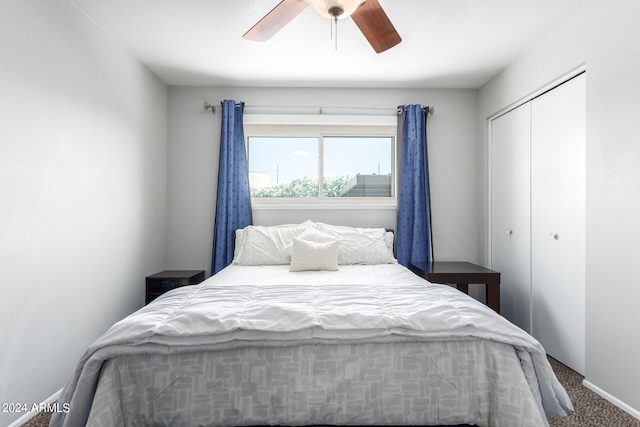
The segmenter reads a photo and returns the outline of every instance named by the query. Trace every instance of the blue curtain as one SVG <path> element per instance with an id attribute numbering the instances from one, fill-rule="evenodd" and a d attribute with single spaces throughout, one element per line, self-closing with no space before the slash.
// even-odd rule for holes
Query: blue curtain
<path id="1" fill-rule="evenodd" d="M 398 124 L 398 161 L 399 165 L 398 174 L 399 185 L 397 227 L 397 259 L 400 264 L 410 268 L 412 264 L 421 264 L 433 261 L 433 249 L 431 225 L 430 198 L 427 153 L 426 126 L 428 107 L 424 108 L 420 105 L 407 105 L 399 107 Z"/>
<path id="2" fill-rule="evenodd" d="M 213 275 L 231 263 L 233 258 L 233 234 L 236 229 L 245 227 L 252 224 L 252 215 L 247 162 L 244 139 L 243 122 L 243 112 L 244 104 L 225 99 L 222 103 L 222 116 L 220 150 L 216 208 L 213 242 L 213 251 L 211 273 Z"/>

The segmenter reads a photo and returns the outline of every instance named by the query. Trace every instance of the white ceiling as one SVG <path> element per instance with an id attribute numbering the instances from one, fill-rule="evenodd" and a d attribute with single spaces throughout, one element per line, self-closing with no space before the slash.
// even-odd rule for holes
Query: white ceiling
<path id="1" fill-rule="evenodd" d="M 134 56 L 138 58 L 162 80 L 169 85 L 260 86 L 478 88 L 525 50 L 587 4 L 591 0 L 378 0 L 403 39 L 398 46 L 377 55 L 349 17 L 339 22 L 337 51 L 331 38 L 331 23 L 309 7 L 266 43 L 243 40 L 242 35 L 281 0 L 69 0 Z"/>

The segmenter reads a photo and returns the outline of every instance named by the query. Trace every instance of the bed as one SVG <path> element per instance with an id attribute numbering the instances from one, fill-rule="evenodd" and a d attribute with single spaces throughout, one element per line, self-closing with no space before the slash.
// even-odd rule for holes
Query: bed
<path id="1" fill-rule="evenodd" d="M 116 324 L 86 350 L 62 392 L 58 403 L 67 404 L 71 411 L 53 414 L 50 426 L 75 426 L 380 425 L 548 426 L 545 412 L 560 416 L 573 409 L 569 397 L 555 377 L 540 343 L 481 303 L 451 287 L 429 283 L 394 261 L 392 234 L 382 229 L 354 228 L 308 222 L 274 227 L 253 226 L 237 231 L 234 263 L 200 284 L 172 290 Z"/>

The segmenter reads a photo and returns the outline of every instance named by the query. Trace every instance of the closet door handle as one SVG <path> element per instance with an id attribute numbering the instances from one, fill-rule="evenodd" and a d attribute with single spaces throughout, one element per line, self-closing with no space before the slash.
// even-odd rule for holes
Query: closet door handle
<path id="1" fill-rule="evenodd" d="M 511 228 L 507 228 L 506 231 L 507 235 L 511 235 L 513 234 L 513 230 Z"/>
<path id="2" fill-rule="evenodd" d="M 554 239 L 554 240 L 558 240 L 559 238 L 559 234 L 557 233 L 552 233 L 554 232 L 550 233 L 550 237 Z"/>

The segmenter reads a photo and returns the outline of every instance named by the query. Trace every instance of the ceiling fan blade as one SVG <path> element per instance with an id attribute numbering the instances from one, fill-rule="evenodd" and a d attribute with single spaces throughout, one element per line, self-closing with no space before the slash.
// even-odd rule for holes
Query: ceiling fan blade
<path id="1" fill-rule="evenodd" d="M 243 38 L 254 41 L 265 41 L 269 39 L 274 35 L 309 5 L 303 0 L 283 0 L 243 35 Z"/>
<path id="2" fill-rule="evenodd" d="M 399 44 L 402 40 L 400 36 L 377 0 L 366 0 L 351 16 L 358 27 L 376 52 L 380 53 L 389 49 Z"/>

